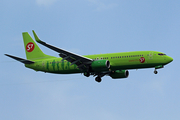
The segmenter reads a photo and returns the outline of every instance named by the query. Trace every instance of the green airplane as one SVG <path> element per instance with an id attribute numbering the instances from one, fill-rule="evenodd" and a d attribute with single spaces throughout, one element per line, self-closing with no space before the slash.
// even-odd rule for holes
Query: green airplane
<path id="1" fill-rule="evenodd" d="M 83 73 L 85 77 L 89 77 L 91 75 L 96 76 L 95 80 L 98 82 L 101 82 L 101 78 L 106 75 L 109 76 L 114 79 L 124 78 L 128 78 L 129 74 L 128 70 L 133 69 L 151 68 L 155 68 L 154 73 L 156 74 L 158 73 L 156 69 L 162 68 L 167 64 L 173 61 L 173 58 L 172 58 L 161 52 L 155 51 L 138 51 L 128 52 L 114 53 L 104 54 L 88 55 L 82 56 L 65 50 L 60 48 L 58 48 L 46 43 L 39 39 L 39 38 L 33 30 L 34 37 L 36 41 L 42 45 L 47 47 L 59 53 L 59 57 L 50 56 L 43 53 L 36 43 L 31 37 L 28 32 L 26 32 L 22 33 L 26 55 L 27 59 L 25 59 L 10 55 L 6 54 L 5 55 L 12 58 L 25 64 L 25 67 L 30 68 L 36 71 L 41 71 L 50 73 L 63 74 Z"/>

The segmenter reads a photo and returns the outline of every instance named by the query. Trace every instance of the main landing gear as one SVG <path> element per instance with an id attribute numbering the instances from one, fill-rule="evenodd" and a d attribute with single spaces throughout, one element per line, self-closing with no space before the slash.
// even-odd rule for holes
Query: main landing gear
<path id="1" fill-rule="evenodd" d="M 90 73 L 88 72 L 84 72 L 84 76 L 89 77 L 90 75 Z"/>
<path id="2" fill-rule="evenodd" d="M 95 81 L 100 83 L 102 81 L 101 77 L 102 77 L 106 74 L 98 74 L 94 75 L 94 76 L 98 75 L 97 76 L 95 79 Z M 89 77 L 91 75 L 90 72 L 84 72 L 84 76 Z"/>
<path id="3" fill-rule="evenodd" d="M 95 79 L 96 82 L 101 82 L 102 81 L 101 77 L 97 76 Z"/>

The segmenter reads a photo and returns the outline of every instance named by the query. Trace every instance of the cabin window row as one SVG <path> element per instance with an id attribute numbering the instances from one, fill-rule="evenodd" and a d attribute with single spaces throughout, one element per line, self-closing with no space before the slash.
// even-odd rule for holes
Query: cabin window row
<path id="1" fill-rule="evenodd" d="M 129 55 L 127 56 L 121 56 L 111 57 L 111 59 L 119 58 L 123 58 L 136 57 L 142 57 L 144 55 Z M 99 58 L 95 58 L 94 60 L 107 59 L 109 58 L 107 57 L 103 57 Z"/>
<path id="2" fill-rule="evenodd" d="M 144 55 L 128 55 L 126 56 L 121 56 L 111 57 L 111 59 L 120 58 L 124 58 L 137 57 L 142 57 Z"/>
<path id="3" fill-rule="evenodd" d="M 103 57 L 99 58 L 95 58 L 94 60 L 97 60 L 108 59 L 108 57 Z"/>

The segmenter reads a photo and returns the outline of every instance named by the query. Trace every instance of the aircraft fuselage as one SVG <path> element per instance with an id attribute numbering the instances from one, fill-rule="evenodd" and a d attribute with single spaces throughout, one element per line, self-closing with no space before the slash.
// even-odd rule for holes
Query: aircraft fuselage
<path id="1" fill-rule="evenodd" d="M 85 55 L 85 57 L 90 58 L 94 60 L 100 60 L 104 59 L 105 60 L 109 60 L 110 64 L 110 68 L 106 70 L 108 71 L 109 69 L 111 70 L 115 70 L 134 69 L 148 68 L 157 67 L 161 67 L 169 63 L 173 60 L 172 58 L 166 55 L 161 52 L 153 51 L 135 51 L 133 52 L 129 52 L 115 53 L 103 54 L 89 55 Z M 42 71 L 52 73 L 64 74 L 81 73 L 82 71 L 76 67 L 78 66 L 74 64 L 72 66 L 71 63 L 65 60 L 62 61 L 62 58 L 58 58 L 54 57 L 54 58 L 47 59 L 33 60 L 36 62 L 33 64 L 26 64 L 25 66 L 29 68 L 33 69 L 37 71 Z"/>

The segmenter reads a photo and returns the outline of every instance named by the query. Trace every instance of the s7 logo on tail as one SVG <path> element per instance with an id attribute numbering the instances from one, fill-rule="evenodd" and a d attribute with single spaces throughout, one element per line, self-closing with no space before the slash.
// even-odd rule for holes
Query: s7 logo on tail
<path id="1" fill-rule="evenodd" d="M 32 52 L 34 49 L 34 43 L 30 42 L 26 45 L 26 48 L 27 52 Z"/>

